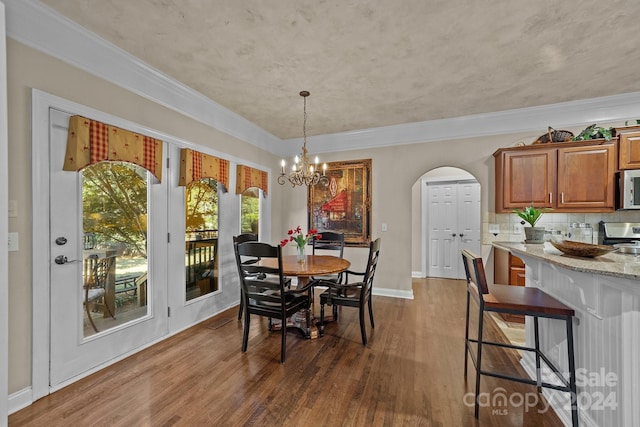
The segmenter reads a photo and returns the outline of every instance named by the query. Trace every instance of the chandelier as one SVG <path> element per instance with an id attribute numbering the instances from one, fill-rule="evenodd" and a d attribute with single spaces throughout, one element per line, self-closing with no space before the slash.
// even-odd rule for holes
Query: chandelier
<path id="1" fill-rule="evenodd" d="M 306 104 L 306 98 L 311 94 L 307 91 L 301 91 L 300 94 L 304 100 L 303 133 L 303 143 L 301 155 L 296 155 L 293 162 L 290 173 L 285 172 L 286 163 L 284 159 L 281 162 L 281 173 L 277 180 L 281 186 L 288 182 L 293 187 L 300 185 L 312 186 L 322 182 L 328 183 L 328 179 L 325 175 L 327 167 L 326 162 L 322 166 L 322 174 L 318 169 L 319 158 L 316 156 L 313 164 L 309 160 L 306 145 L 306 123 L 307 119 Z"/>

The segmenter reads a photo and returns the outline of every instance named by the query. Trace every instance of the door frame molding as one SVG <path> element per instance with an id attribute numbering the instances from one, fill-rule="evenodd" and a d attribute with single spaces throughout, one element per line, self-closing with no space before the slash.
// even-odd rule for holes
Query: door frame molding
<path id="1" fill-rule="evenodd" d="M 79 376 L 57 385 L 54 389 L 50 387 L 50 299 L 51 285 L 49 273 L 51 255 L 49 237 L 50 200 L 49 181 L 50 169 L 49 112 L 52 108 L 72 114 L 78 114 L 86 116 L 127 129 L 143 131 L 148 135 L 163 140 L 176 140 L 160 133 L 123 119 L 78 103 L 61 98 L 36 89 L 32 89 L 32 143 L 31 151 L 32 173 L 32 348 L 32 370 L 31 401 L 34 401 L 122 359 L 160 341 L 169 335 L 164 335 L 159 338 L 83 373 Z"/>
<path id="2" fill-rule="evenodd" d="M 8 122 L 7 115 L 7 70 L 5 24 L 5 10 L 4 5 L 0 0 L 0 240 L 5 243 L 0 246 L 0 362 L 0 409 L 0 425 L 7 424 L 8 408 L 8 335 L 9 331 L 8 324 L 8 249 L 6 244 L 8 237 L 8 135 L 7 126 Z"/>

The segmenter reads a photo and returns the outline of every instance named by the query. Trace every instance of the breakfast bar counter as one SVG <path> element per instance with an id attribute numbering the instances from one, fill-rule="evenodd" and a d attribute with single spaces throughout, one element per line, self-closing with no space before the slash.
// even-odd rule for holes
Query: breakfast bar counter
<path id="1" fill-rule="evenodd" d="M 527 245 L 513 242 L 494 242 L 492 246 L 508 251 L 523 260 L 526 270 L 526 286 L 537 287 L 575 309 L 574 337 L 580 425 L 601 426 L 623 426 L 640 425 L 640 361 L 640 256 L 610 253 L 594 258 L 586 258 L 564 255 L 548 243 Z M 567 345 L 562 322 L 540 320 L 541 346 L 563 370 L 567 370 L 566 361 Z M 544 393 L 551 405 L 565 423 L 570 423 L 570 413 L 566 404 L 566 393 L 549 392 L 545 389 Z M 524 353 L 521 363 L 531 377 L 535 379 L 535 359 Z M 534 338 L 532 322 L 526 319 L 526 343 L 532 346 Z"/>

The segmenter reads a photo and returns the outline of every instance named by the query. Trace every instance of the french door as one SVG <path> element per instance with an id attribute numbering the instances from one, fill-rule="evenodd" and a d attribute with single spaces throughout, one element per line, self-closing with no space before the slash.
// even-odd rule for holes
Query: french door
<path id="1" fill-rule="evenodd" d="M 167 234 L 167 183 L 160 183 L 151 178 L 149 173 L 135 165 L 104 162 L 78 171 L 62 171 L 70 114 L 50 108 L 50 164 L 49 171 L 50 217 L 50 387 L 54 389 L 110 361 L 114 360 L 167 334 L 167 282 L 166 244 L 162 244 Z M 95 265 L 101 260 L 109 260 L 109 270 L 99 279 Z M 103 287 L 97 290 L 93 288 L 101 280 Z M 117 232 L 104 233 L 115 228 Z M 137 198 L 131 195 L 137 191 Z"/>
<path id="2" fill-rule="evenodd" d="M 427 238 L 428 276 L 458 279 L 465 278 L 460 253 L 463 248 L 479 254 L 481 248 L 480 235 L 480 185 L 476 182 L 461 182 L 454 181 L 441 183 L 427 183 Z"/>

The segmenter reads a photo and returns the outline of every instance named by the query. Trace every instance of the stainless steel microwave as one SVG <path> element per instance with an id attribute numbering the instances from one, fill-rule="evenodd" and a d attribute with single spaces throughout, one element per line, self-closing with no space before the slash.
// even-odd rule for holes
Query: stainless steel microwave
<path id="1" fill-rule="evenodd" d="M 620 209 L 640 209 L 640 170 L 625 170 L 620 172 L 617 198 L 619 202 L 617 207 Z"/>

